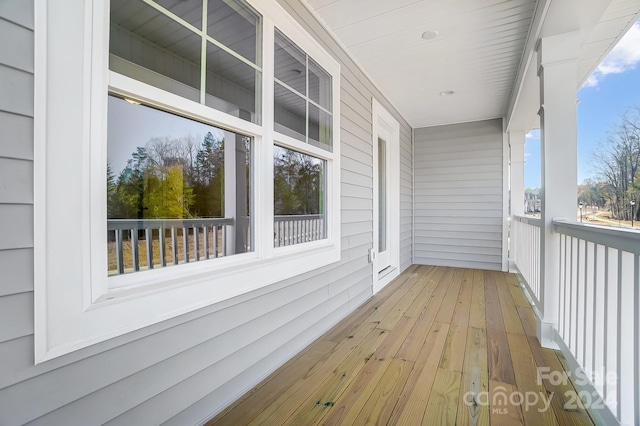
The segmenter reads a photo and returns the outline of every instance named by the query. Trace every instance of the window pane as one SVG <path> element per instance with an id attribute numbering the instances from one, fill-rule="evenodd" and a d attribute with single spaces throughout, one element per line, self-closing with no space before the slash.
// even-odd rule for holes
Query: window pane
<path id="1" fill-rule="evenodd" d="M 306 96 L 306 54 L 280 32 L 276 28 L 275 37 L 275 77 L 301 94 Z"/>
<path id="2" fill-rule="evenodd" d="M 128 102 L 114 96 L 109 96 L 107 162 L 108 274 L 119 274 L 236 254 L 252 250 L 251 179 L 251 138 L 146 106 Z"/>
<path id="3" fill-rule="evenodd" d="M 189 23 L 198 29 L 202 29 L 202 0 L 155 0 L 155 2 Z"/>
<path id="4" fill-rule="evenodd" d="M 255 123 L 260 123 L 260 100 L 261 74 L 259 70 L 243 61 L 238 55 L 258 66 L 261 60 L 258 54 L 260 42 L 258 31 L 261 17 L 239 1 L 227 0 L 209 0 L 208 5 L 208 34 L 234 52 L 230 53 L 210 42 L 206 42 L 206 67 L 203 63 L 203 35 L 201 31 L 195 32 L 177 18 L 183 19 L 198 28 L 202 26 L 202 0 L 158 0 L 158 4 L 172 13 L 166 12 L 141 1 L 113 0 L 111 4 L 110 69 L 116 72 L 178 95 Z"/>
<path id="5" fill-rule="evenodd" d="M 311 58 L 309 58 L 309 98 L 324 108 L 331 112 L 332 110 L 331 76 Z"/>
<path id="6" fill-rule="evenodd" d="M 379 243 L 378 248 L 379 253 L 387 250 L 387 243 L 386 239 L 387 235 L 387 193 L 386 184 L 387 180 L 386 173 L 386 166 L 387 162 L 386 155 L 386 142 L 380 138 L 378 140 L 378 211 L 379 220 L 378 227 L 378 239 Z"/>
<path id="7" fill-rule="evenodd" d="M 195 101 L 199 100 L 201 57 L 201 37 L 190 30 L 142 2 L 134 2 L 123 0 L 113 0 L 111 4 L 110 69 L 117 72 Z"/>
<path id="8" fill-rule="evenodd" d="M 275 108 L 274 115 L 276 131 L 300 140 L 306 143 L 306 100 L 299 95 L 291 91 L 279 84 L 275 82 Z"/>
<path id="9" fill-rule="evenodd" d="M 318 240 L 326 238 L 325 192 L 325 161 L 312 156 L 274 145 L 274 246 L 277 247 Z"/>
<path id="10" fill-rule="evenodd" d="M 313 104 L 309 104 L 309 143 L 329 151 L 332 151 L 332 119 L 331 115 L 320 109 Z"/>
<path id="11" fill-rule="evenodd" d="M 255 123 L 260 123 L 259 106 L 256 101 L 256 87 L 260 86 L 261 73 L 245 63 L 211 43 L 207 43 L 207 61 L 206 90 L 207 96 L 205 101 L 206 105 Z"/>
<path id="12" fill-rule="evenodd" d="M 231 0 L 208 0 L 208 15 L 207 19 L 208 35 L 232 50 L 255 64 L 259 65 L 257 34 L 257 29 L 259 21 L 259 17 L 257 13 L 239 2 Z"/>

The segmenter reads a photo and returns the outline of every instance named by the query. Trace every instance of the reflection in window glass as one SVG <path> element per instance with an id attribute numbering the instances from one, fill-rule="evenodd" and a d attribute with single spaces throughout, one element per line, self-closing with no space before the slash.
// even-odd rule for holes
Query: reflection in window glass
<path id="1" fill-rule="evenodd" d="M 117 72 L 194 101 L 198 101 L 200 96 L 201 37 L 185 27 L 159 12 L 151 6 L 142 3 L 119 0 L 111 0 L 110 69 Z"/>
<path id="2" fill-rule="evenodd" d="M 309 58 L 309 96 L 311 100 L 325 109 L 331 112 L 331 104 L 332 100 L 331 93 L 331 76 L 311 58 Z"/>
<path id="3" fill-rule="evenodd" d="M 202 0 L 155 0 L 156 3 L 165 8 L 198 29 L 201 29 L 202 25 Z"/>
<path id="4" fill-rule="evenodd" d="M 208 14 L 207 19 L 208 35 L 232 50 L 255 64 L 259 64 L 258 59 L 257 29 L 259 24 L 259 15 L 247 6 L 239 2 L 232 2 L 228 0 L 208 0 Z"/>
<path id="5" fill-rule="evenodd" d="M 288 89 L 276 82 L 274 94 L 275 98 L 274 119 L 276 131 L 300 140 L 305 140 L 306 134 L 306 99 Z"/>
<path id="6" fill-rule="evenodd" d="M 332 78 L 324 69 L 289 39 L 276 29 L 275 42 L 275 99 L 274 103 L 275 111 L 274 128 L 278 132 L 332 152 Z"/>
<path id="7" fill-rule="evenodd" d="M 282 82 L 301 94 L 306 96 L 306 54 L 291 41 L 276 29 L 275 36 L 275 77 Z"/>
<path id="8" fill-rule="evenodd" d="M 274 246 L 278 247 L 318 240 L 326 238 L 325 189 L 325 161 L 309 155 L 274 145 Z"/>
<path id="9" fill-rule="evenodd" d="M 332 128 L 331 123 L 332 117 L 323 110 L 312 104 L 309 104 L 309 126 L 308 130 L 309 134 L 309 138 L 308 143 L 324 149 L 328 151 L 332 151 Z"/>
<path id="10" fill-rule="evenodd" d="M 231 255 L 254 250 L 251 244 L 251 138 L 119 98 L 109 95 L 108 115 L 107 168 L 108 268 L 109 274 L 119 274 Z"/>
<path id="11" fill-rule="evenodd" d="M 110 52 L 109 65 L 111 70 L 129 77 L 255 123 L 260 123 L 260 98 L 261 60 L 258 48 L 261 44 L 260 33 L 260 16 L 239 0 L 209 0 L 208 4 L 206 32 L 201 30 L 204 4 L 203 0 L 167 0 L 147 1 L 111 0 Z M 211 38 L 223 45 L 223 49 L 211 42 Z M 207 40 L 207 49 L 203 52 L 203 40 Z"/>
<path id="12" fill-rule="evenodd" d="M 221 111 L 226 112 L 252 122 L 260 123 L 260 119 L 255 114 L 259 107 L 256 103 L 256 89 L 260 84 L 260 72 L 211 43 L 207 43 L 207 52 L 206 105 Z"/>

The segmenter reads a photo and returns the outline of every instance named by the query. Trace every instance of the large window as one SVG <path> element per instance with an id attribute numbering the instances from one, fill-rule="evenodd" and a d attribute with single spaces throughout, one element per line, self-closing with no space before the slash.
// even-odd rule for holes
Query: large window
<path id="1" fill-rule="evenodd" d="M 36 358 L 38 362 L 225 300 L 340 260 L 340 223 L 339 64 L 273 0 L 68 0 L 39 5 L 36 12 L 36 188 L 35 203 L 36 313 Z"/>
<path id="2" fill-rule="evenodd" d="M 251 138 L 110 95 L 108 102 L 107 159 L 107 221 L 108 271 L 109 275 L 126 273 L 244 253 L 252 250 L 250 232 L 253 228 L 251 210 Z"/>

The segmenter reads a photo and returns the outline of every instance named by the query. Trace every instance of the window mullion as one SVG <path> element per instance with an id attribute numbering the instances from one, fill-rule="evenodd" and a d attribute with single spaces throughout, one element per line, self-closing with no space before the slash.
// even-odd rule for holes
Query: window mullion
<path id="1" fill-rule="evenodd" d="M 256 153 L 259 157 L 256 162 L 256 178 L 255 187 L 257 191 L 255 195 L 256 211 L 256 222 L 261 225 L 256 231 L 257 246 L 261 257 L 271 257 L 273 253 L 274 215 L 274 184 L 273 180 L 274 172 L 273 162 L 274 148 L 273 144 L 274 140 L 275 110 L 275 94 L 275 27 L 273 21 L 267 17 L 263 17 L 262 37 L 263 71 L 262 87 L 263 137 L 256 145 Z"/>
<path id="2" fill-rule="evenodd" d="M 309 57 L 307 53 L 305 56 L 305 89 L 306 97 L 305 95 L 306 100 L 305 105 L 306 112 L 305 113 L 305 142 L 309 144 L 309 119 L 310 121 L 309 112 Z"/>
<path id="3" fill-rule="evenodd" d="M 200 103 L 204 105 L 206 98 L 206 83 L 207 61 L 207 39 L 206 35 L 207 31 L 207 20 L 208 0 L 203 0 L 202 25 L 202 29 L 201 34 L 202 38 L 201 49 L 201 75 L 200 98 Z"/>

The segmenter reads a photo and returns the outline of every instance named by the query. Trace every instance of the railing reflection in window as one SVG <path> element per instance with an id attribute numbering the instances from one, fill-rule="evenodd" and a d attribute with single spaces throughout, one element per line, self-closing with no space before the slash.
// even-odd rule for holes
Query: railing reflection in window
<path id="1" fill-rule="evenodd" d="M 274 146 L 274 247 L 279 247 L 319 240 L 326 238 L 326 227 L 325 202 L 326 186 L 325 173 L 326 161 L 308 154 L 279 146 Z"/>
<path id="2" fill-rule="evenodd" d="M 108 220 L 108 267 L 109 275 L 121 274 L 221 257 L 234 252 L 229 247 L 230 241 L 226 235 L 234 231 L 234 219 L 228 218 L 215 218 L 207 219 L 190 219 Z"/>
<path id="3" fill-rule="evenodd" d="M 247 136 L 156 109 L 157 108 L 110 95 L 108 104 L 107 185 L 108 275 L 122 274 L 252 251 L 251 237 L 252 225 L 252 138 Z"/>
<path id="4" fill-rule="evenodd" d="M 326 238 L 325 231 L 324 215 L 278 215 L 274 217 L 274 247 L 281 247 L 306 242 L 320 240 Z"/>

